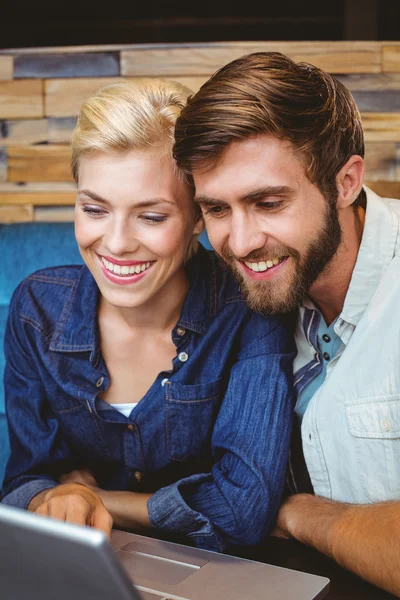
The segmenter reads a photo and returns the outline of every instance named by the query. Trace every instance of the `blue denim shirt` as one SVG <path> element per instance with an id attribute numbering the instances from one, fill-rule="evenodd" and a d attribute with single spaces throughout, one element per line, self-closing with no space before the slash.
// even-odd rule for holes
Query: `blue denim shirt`
<path id="1" fill-rule="evenodd" d="M 293 406 L 292 375 L 294 344 L 291 332 L 282 318 L 262 317 L 248 310 L 239 293 L 238 285 L 214 254 L 201 248 L 187 266 L 190 286 L 179 321 L 171 333 L 176 352 L 171 371 L 162 371 L 128 418 L 99 399 L 99 394 L 109 386 L 109 375 L 100 351 L 97 311 L 99 290 L 86 266 L 56 267 L 36 272 L 21 283 L 12 299 L 5 343 L 6 359 L 5 384 L 11 451 L 4 482 L 3 503 L 25 508 L 36 494 L 57 484 L 61 474 L 85 467 L 92 471 L 100 487 L 104 489 L 154 493 L 148 502 L 150 526 L 188 535 L 197 546 L 219 551 L 230 544 L 253 544 L 261 540 L 272 528 L 283 490 L 290 438 Z"/>

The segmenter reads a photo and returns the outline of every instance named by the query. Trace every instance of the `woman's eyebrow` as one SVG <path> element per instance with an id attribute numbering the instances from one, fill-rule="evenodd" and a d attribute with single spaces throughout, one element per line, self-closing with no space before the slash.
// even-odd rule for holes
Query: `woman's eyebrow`
<path id="1" fill-rule="evenodd" d="M 150 207 L 161 204 L 166 203 L 174 205 L 175 203 L 165 198 L 153 198 L 141 201 L 134 204 L 135 207 Z M 106 204 L 111 204 L 111 202 L 103 198 L 97 194 L 89 190 L 83 189 L 85 190 L 78 190 L 78 194 L 87 196 L 95 201 L 100 202 Z"/>

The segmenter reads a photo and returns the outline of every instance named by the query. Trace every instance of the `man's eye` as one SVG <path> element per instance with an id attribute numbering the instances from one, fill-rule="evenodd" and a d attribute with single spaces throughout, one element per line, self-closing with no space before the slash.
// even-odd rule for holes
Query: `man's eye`
<path id="1" fill-rule="evenodd" d="M 203 213 L 207 215 L 217 216 L 222 214 L 224 211 L 224 207 L 220 206 L 208 206 L 203 209 Z"/>
<path id="2" fill-rule="evenodd" d="M 283 203 L 283 201 L 276 201 L 274 202 L 259 202 L 258 201 L 257 206 L 263 209 L 270 210 L 272 210 L 277 209 L 281 207 Z"/>

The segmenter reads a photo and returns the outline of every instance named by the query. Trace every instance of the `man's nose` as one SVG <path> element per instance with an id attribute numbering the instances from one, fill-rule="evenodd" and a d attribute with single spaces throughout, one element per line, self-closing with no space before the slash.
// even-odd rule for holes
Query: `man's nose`
<path id="1" fill-rule="evenodd" d="M 231 229 L 229 237 L 229 247 L 236 257 L 240 258 L 244 258 L 254 251 L 264 247 L 267 239 L 267 236 L 259 227 L 256 219 L 247 218 L 240 214 L 232 218 L 231 223 Z"/>

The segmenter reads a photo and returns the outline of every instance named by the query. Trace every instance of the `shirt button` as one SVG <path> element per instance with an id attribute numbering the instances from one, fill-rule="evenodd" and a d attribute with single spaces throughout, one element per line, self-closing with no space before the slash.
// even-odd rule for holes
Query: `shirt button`
<path id="1" fill-rule="evenodd" d="M 324 351 L 323 356 L 326 361 L 329 361 L 330 360 L 330 356 L 329 353 L 325 352 Z"/>
<path id="2" fill-rule="evenodd" d="M 389 432 L 391 429 L 391 424 L 389 419 L 385 418 L 386 419 L 383 419 L 381 424 L 383 432 L 384 431 Z"/>
<path id="3" fill-rule="evenodd" d="M 104 377 L 100 377 L 97 381 L 96 383 L 96 387 L 100 387 L 103 383 L 104 381 Z"/>
<path id="4" fill-rule="evenodd" d="M 330 336 L 326 334 L 323 334 L 322 338 L 324 342 L 325 341 L 327 343 L 329 343 L 331 340 Z"/>
<path id="5" fill-rule="evenodd" d="M 185 352 L 181 352 L 180 354 L 179 352 L 178 358 L 181 362 L 185 362 L 187 361 L 189 357 L 187 353 Z"/>
<path id="6" fill-rule="evenodd" d="M 137 481 L 140 482 L 143 476 L 143 474 L 139 471 L 135 471 L 134 476 Z"/>
<path id="7" fill-rule="evenodd" d="M 177 327 L 176 331 L 177 335 L 181 337 L 185 335 L 186 331 L 183 327 Z"/>
<path id="8" fill-rule="evenodd" d="M 161 386 L 164 387 L 166 384 L 167 383 L 169 382 L 168 378 L 164 378 L 161 382 Z"/>
<path id="9" fill-rule="evenodd" d="M 129 431 L 133 432 L 134 430 L 135 432 L 135 425 L 133 424 L 129 424 L 127 427 Z"/>

